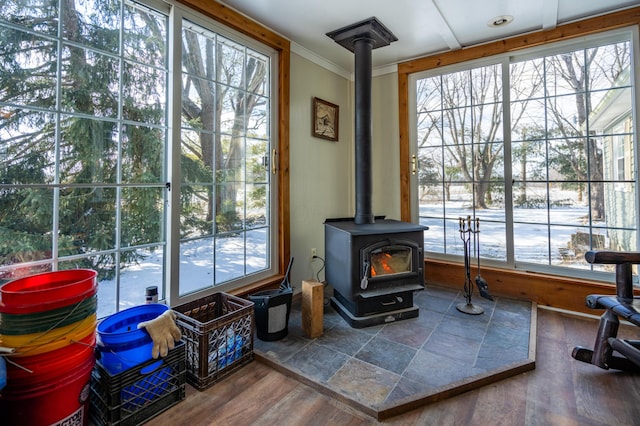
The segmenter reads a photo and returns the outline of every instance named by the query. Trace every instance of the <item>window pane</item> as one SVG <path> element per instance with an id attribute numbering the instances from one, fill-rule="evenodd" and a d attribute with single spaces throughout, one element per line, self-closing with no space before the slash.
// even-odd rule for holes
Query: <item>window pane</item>
<path id="1" fill-rule="evenodd" d="M 439 146 L 443 144 L 442 114 L 439 110 L 434 112 L 429 112 L 421 114 L 418 114 L 417 121 L 417 136 L 418 140 L 417 144 L 418 148 L 429 146 Z"/>
<path id="2" fill-rule="evenodd" d="M 501 103 L 502 99 L 502 79 L 501 64 L 494 65 L 471 70 L 472 94 L 472 104 L 477 105 L 488 103 Z"/>
<path id="3" fill-rule="evenodd" d="M 442 183 L 446 182 L 448 186 L 451 180 L 458 180 L 453 167 L 443 169 L 443 162 L 442 147 L 424 148 L 418 150 L 418 169 L 419 199 L 421 203 L 425 201 L 425 197 L 432 195 L 434 190 L 442 190 Z M 431 199 L 435 202 L 441 200 L 441 198 L 431 196 Z M 448 172 L 449 176 L 442 175 Z"/>
<path id="4" fill-rule="evenodd" d="M 481 258 L 493 259 L 500 261 L 504 260 L 507 254 L 506 245 L 506 227 L 504 222 L 491 222 L 492 217 L 486 217 L 482 213 L 479 217 L 480 221 L 479 226 L 473 225 L 472 229 L 475 233 L 472 237 L 471 243 L 472 247 L 472 254 L 476 256 L 476 249 L 473 248 L 474 242 L 479 247 L 479 251 Z"/>
<path id="5" fill-rule="evenodd" d="M 241 187 L 237 182 L 229 181 L 230 182 L 216 185 L 216 195 L 219 202 L 220 206 L 216 211 L 216 233 L 225 233 L 244 229 L 244 201 L 239 192 Z"/>
<path id="6" fill-rule="evenodd" d="M 181 133 L 181 148 L 182 152 L 181 159 L 182 181 L 192 183 L 209 183 L 213 182 L 214 140 L 214 134 L 207 132 L 200 132 L 183 129 Z"/>
<path id="7" fill-rule="evenodd" d="M 605 209 L 607 213 L 606 225 L 613 227 L 620 228 L 636 229 L 636 199 L 637 187 L 635 183 L 628 183 L 624 184 L 614 183 L 608 183 L 604 185 L 605 199 Z M 625 250 L 632 251 L 636 249 L 630 246 Z"/>
<path id="8" fill-rule="evenodd" d="M 441 76 L 441 83 L 442 87 L 440 90 L 442 94 L 444 108 L 450 108 L 454 106 L 462 107 L 471 105 L 471 71 L 463 71 L 449 74 L 445 74 Z"/>
<path id="9" fill-rule="evenodd" d="M 188 21 L 183 21 L 183 44 L 184 46 L 182 58 L 182 62 L 183 72 L 191 75 L 205 78 L 209 80 L 215 80 L 215 41 L 216 35 L 213 33 Z"/>
<path id="10" fill-rule="evenodd" d="M 547 160 L 549 168 L 549 179 L 559 181 L 576 181 L 583 182 L 588 180 L 587 167 L 587 146 L 584 139 L 576 139 L 570 138 L 568 139 L 559 139 L 549 140 L 548 147 Z"/>
<path id="11" fill-rule="evenodd" d="M 513 103 L 518 103 L 521 99 L 526 104 L 530 100 L 544 98 L 544 77 L 545 73 L 544 66 L 544 60 L 541 58 L 534 59 L 520 62 L 515 62 L 510 65 L 510 98 Z"/>
<path id="12" fill-rule="evenodd" d="M 123 126 L 121 155 L 122 159 L 122 183 L 160 183 L 165 180 L 164 165 L 166 138 L 165 140 L 165 130 L 161 128 L 155 128 L 130 124 Z"/>
<path id="13" fill-rule="evenodd" d="M 268 236 L 267 229 L 263 228 L 247 232 L 246 250 L 247 256 L 246 262 L 247 268 L 246 273 L 248 274 L 260 271 L 268 267 Z"/>
<path id="14" fill-rule="evenodd" d="M 213 207 L 211 203 L 213 197 L 212 186 L 183 185 L 182 190 L 182 205 L 180 222 L 181 224 L 181 237 L 187 239 L 195 238 L 203 236 L 211 236 L 213 233 Z"/>
<path id="15" fill-rule="evenodd" d="M 20 108 L 8 107 L 2 107 L 0 110 L 7 118 L 0 127 L 0 159 L 2 163 L 0 170 L 0 182 L 8 184 L 14 183 L 27 184 L 52 184 L 55 178 L 55 115 Z"/>
<path id="16" fill-rule="evenodd" d="M 588 251 L 594 249 L 605 249 L 605 240 L 602 234 L 598 232 L 591 234 L 588 227 L 568 226 L 550 226 L 551 244 L 551 261 L 553 265 L 558 265 L 584 269 L 589 269 L 590 265 L 584 260 L 584 254 Z M 563 252 L 567 252 L 563 257 L 559 254 Z"/>
<path id="17" fill-rule="evenodd" d="M 513 218 L 514 222 L 540 223 L 547 223 L 548 219 L 548 200 L 547 183 L 516 182 L 513 186 Z"/>
<path id="18" fill-rule="evenodd" d="M 246 126 L 247 126 L 246 132 L 253 137 L 258 138 L 267 139 L 269 134 L 269 129 L 268 99 L 260 96 L 255 96 L 252 101 L 254 104 L 253 109 L 248 113 Z"/>
<path id="19" fill-rule="evenodd" d="M 123 39 L 124 57 L 132 59 L 156 67 L 161 68 L 165 67 L 167 63 L 167 32 L 166 17 L 142 6 L 138 4 L 126 2 L 124 10 L 123 33 Z M 149 49 L 149 43 L 153 43 L 154 47 Z"/>
<path id="20" fill-rule="evenodd" d="M 269 81 L 270 83 L 269 62 L 269 58 L 256 52 L 247 51 L 247 63 L 248 73 L 255 75 L 247 86 L 246 90 L 257 95 L 261 95 L 265 96 L 265 100 L 270 96 L 270 88 Z M 264 102 L 259 102 L 257 103 L 261 104 Z"/>
<path id="21" fill-rule="evenodd" d="M 0 48 L 0 82 L 2 83 L 3 101 L 20 105 L 53 109 L 56 105 L 56 69 L 58 58 L 56 42 L 24 32 L 0 26 L 0 36 L 3 42 Z"/>
<path id="22" fill-rule="evenodd" d="M 471 142 L 472 134 L 472 127 L 471 108 L 449 108 L 444 111 L 443 115 L 442 136 L 443 142 L 447 145 L 456 145 Z"/>
<path id="23" fill-rule="evenodd" d="M 218 284 L 240 277 L 245 274 L 245 247 L 244 234 L 232 234 L 222 235 L 215 239 L 215 282 Z"/>
<path id="24" fill-rule="evenodd" d="M 556 55 L 549 56 L 545 58 L 545 92 L 548 97 L 559 96 L 569 94 L 571 95 L 585 91 L 585 53 L 582 49 L 577 51 L 567 52 Z"/>
<path id="25" fill-rule="evenodd" d="M 444 210 L 444 201 L 450 199 L 449 190 L 448 192 L 449 186 L 448 185 L 436 182 L 426 182 L 420 185 L 420 193 L 419 197 L 420 203 L 420 216 L 429 217 L 442 217 Z"/>
<path id="26" fill-rule="evenodd" d="M 245 89 L 244 85 L 246 82 L 243 78 L 245 59 L 245 51 L 244 47 L 228 39 L 218 36 L 217 48 L 220 52 L 219 68 L 217 70 L 217 79 L 222 85 L 240 89 Z"/>
<path id="27" fill-rule="evenodd" d="M 545 109 L 543 100 L 529 99 L 528 100 L 516 101 L 511 103 L 511 141 L 521 141 L 541 139 L 546 138 L 547 130 L 545 124 Z"/>
<path id="28" fill-rule="evenodd" d="M 61 190 L 59 213 L 60 238 L 58 244 L 61 256 L 80 254 L 95 251 L 114 249 L 116 245 L 116 190 L 112 188 L 81 188 Z"/>
<path id="29" fill-rule="evenodd" d="M 461 237 L 460 230 L 460 222 L 456 219 L 447 219 L 445 222 L 445 233 L 446 231 L 445 240 L 445 254 L 464 256 L 464 243 Z"/>
<path id="30" fill-rule="evenodd" d="M 428 111 L 434 111 L 442 109 L 442 101 L 443 101 L 441 89 L 442 88 L 441 81 L 441 77 L 437 77 L 420 79 L 417 83 L 416 95 L 417 99 L 417 112 L 420 113 Z"/>
<path id="31" fill-rule="evenodd" d="M 476 192 L 481 194 L 485 198 L 485 202 L 487 206 L 485 209 L 476 209 L 475 216 L 479 218 L 493 222 L 497 222 L 504 223 L 506 219 L 505 216 L 504 204 L 505 196 L 505 188 L 502 182 L 494 181 L 489 184 L 484 193 L 483 190 L 476 189 Z M 483 182 L 474 184 L 476 186 L 484 186 Z"/>
<path id="32" fill-rule="evenodd" d="M 622 42 L 598 46 L 586 50 L 586 54 L 588 58 L 593 57 L 594 59 L 588 63 L 589 83 L 589 89 L 593 91 L 615 87 L 630 86 L 630 82 L 622 74 L 628 74 L 631 68 L 631 44 L 628 40 Z"/>
<path id="33" fill-rule="evenodd" d="M 164 188 L 132 187 L 134 188 L 123 188 L 121 200 L 122 209 L 121 230 L 122 228 L 121 245 L 125 247 L 150 244 L 163 240 L 164 225 Z"/>
<path id="34" fill-rule="evenodd" d="M 544 140 L 530 140 L 532 141 L 512 142 L 511 146 L 512 164 L 512 176 L 515 181 L 522 182 L 519 192 L 526 191 L 526 186 L 524 186 L 526 182 L 541 181 L 546 181 L 547 177 L 547 155 L 546 144 Z M 519 194 L 518 192 L 514 192 L 514 200 L 518 198 L 524 198 L 523 194 Z"/>
<path id="35" fill-rule="evenodd" d="M 63 3 L 64 7 L 68 7 L 70 10 L 65 10 L 62 16 L 62 32 L 65 39 L 90 47 L 115 53 L 119 50 L 118 36 L 120 25 L 120 2 L 117 0 L 109 0 L 104 2 L 79 1 Z"/>
<path id="36" fill-rule="evenodd" d="M 124 250 L 121 255 L 120 276 L 120 297 L 119 308 L 120 310 L 145 303 L 145 291 L 148 286 L 156 286 L 158 289 L 158 298 L 161 300 L 166 297 L 164 290 L 164 256 L 165 252 L 163 246 L 150 246 L 152 247 L 129 250 Z"/>
<path id="37" fill-rule="evenodd" d="M 46 259 L 50 259 L 52 255 L 52 236 L 50 231 L 53 223 L 53 191 L 49 189 L 17 189 L 1 188 L 0 193 L 0 266 L 5 266 Z M 0 273 L 0 278 L 17 277 L 15 273 Z M 27 267 L 25 272 L 34 271 Z M 22 273 L 17 273 L 22 277 Z"/>
<path id="38" fill-rule="evenodd" d="M 256 139 L 247 139 L 247 174 L 246 178 L 247 182 L 260 183 L 265 183 L 269 182 L 269 158 L 267 150 L 267 141 Z M 262 199 L 262 204 L 268 200 L 266 199 Z"/>
<path id="39" fill-rule="evenodd" d="M 549 258 L 548 247 L 549 243 L 548 228 L 545 224 L 525 223 L 514 223 L 514 251 L 516 263 L 520 262 L 542 264 L 549 264 Z"/>
<path id="40" fill-rule="evenodd" d="M 425 237 L 424 242 L 425 250 L 436 253 L 444 253 L 444 244 L 445 240 L 444 225 L 444 220 L 440 219 L 425 218 L 421 218 L 420 224 L 429 227 L 429 230 L 424 233 Z"/>
<path id="41" fill-rule="evenodd" d="M 152 124 L 163 125 L 166 120 L 166 94 L 165 96 L 167 74 L 165 70 L 141 65 L 128 62 L 124 62 L 123 79 L 122 83 L 123 91 L 123 109 L 122 113 L 124 119 Z"/>
<path id="42" fill-rule="evenodd" d="M 550 138 L 573 138 L 584 135 L 582 126 L 586 120 L 586 108 L 584 96 L 578 96 L 574 94 L 549 98 L 547 100 L 546 110 L 547 122 L 547 133 Z"/>
<path id="43" fill-rule="evenodd" d="M 116 118 L 118 113 L 119 73 L 120 68 L 118 59 L 90 50 L 69 45 L 64 45 L 63 50 L 63 57 L 61 61 L 62 75 L 61 79 L 62 93 L 62 109 L 68 112 L 76 112 L 94 116 Z"/>
<path id="44" fill-rule="evenodd" d="M 503 141 L 503 133 L 501 117 L 502 115 L 502 103 L 494 103 L 492 104 L 487 104 L 473 108 L 472 111 L 472 119 L 474 130 L 474 142 L 478 143 L 499 141 Z"/>
<path id="45" fill-rule="evenodd" d="M 211 107 L 213 104 L 216 92 L 216 86 L 215 82 L 198 78 L 183 74 L 182 119 L 182 126 L 194 129 L 205 129 L 212 132 L 214 128 L 214 111 Z"/>
<path id="46" fill-rule="evenodd" d="M 0 15 L 6 20 L 16 25 L 19 25 L 32 30 L 46 34 L 54 35 L 58 32 L 59 6 L 59 0 L 31 0 L 22 2 L 12 1 L 4 1 L 0 2 Z"/>
<path id="47" fill-rule="evenodd" d="M 95 120 L 63 115 L 61 119 L 60 163 L 59 178 L 60 182 L 64 184 L 97 183 L 115 183 L 117 179 L 117 160 L 118 156 L 117 135 L 117 126 L 115 122 Z"/>
<path id="48" fill-rule="evenodd" d="M 220 116 L 220 126 L 219 131 L 224 134 L 240 134 L 244 133 L 244 111 L 242 110 L 245 100 L 245 93 L 241 91 L 228 88 L 222 86 L 218 86 L 222 96 L 223 96 L 222 105 L 222 110 Z"/>
<path id="49" fill-rule="evenodd" d="M 582 202 L 578 201 L 580 195 L 577 191 L 563 190 L 555 185 L 550 185 L 550 196 L 549 223 L 556 224 L 560 224 L 575 225 L 588 223 L 589 208 L 586 199 Z"/>
<path id="50" fill-rule="evenodd" d="M 204 238 L 193 240 L 180 242 L 180 295 L 185 295 L 200 290 L 213 287 L 215 280 L 213 276 L 213 266 L 222 259 L 214 259 L 214 238 Z"/>

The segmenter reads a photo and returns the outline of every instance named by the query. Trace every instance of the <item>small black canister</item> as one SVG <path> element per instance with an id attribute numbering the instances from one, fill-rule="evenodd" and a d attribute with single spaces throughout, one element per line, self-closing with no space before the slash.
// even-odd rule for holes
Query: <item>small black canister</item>
<path id="1" fill-rule="evenodd" d="M 158 290 L 157 286 L 150 286 L 146 288 L 146 304 L 157 303 L 158 303 Z"/>

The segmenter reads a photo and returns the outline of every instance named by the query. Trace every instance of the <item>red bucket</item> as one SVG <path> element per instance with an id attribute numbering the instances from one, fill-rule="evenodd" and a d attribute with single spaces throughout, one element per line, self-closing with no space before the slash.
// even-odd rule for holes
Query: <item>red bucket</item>
<path id="1" fill-rule="evenodd" d="M 78 342 L 72 343 L 62 348 L 36 355 L 19 357 L 8 357 L 7 368 L 7 389 L 23 390 L 31 386 L 46 382 L 55 381 L 63 376 L 67 376 L 73 372 L 76 368 L 89 358 L 94 357 L 96 339 L 95 330 L 90 330 L 92 331 Z"/>
<path id="2" fill-rule="evenodd" d="M 88 297 L 93 296 L 97 290 L 97 272 L 89 269 L 71 269 L 33 275 L 7 282 L 0 287 L 0 312 L 12 314 L 26 314 L 51 310 L 77 303 Z"/>
<path id="3" fill-rule="evenodd" d="M 45 425 L 60 424 L 88 425 L 89 413 L 90 378 L 96 359 L 91 355 L 86 358 L 80 365 L 76 364 L 71 372 L 54 380 L 47 381 L 22 387 L 18 386 L 10 388 L 9 383 L 0 395 L 0 410 L 3 424 Z"/>

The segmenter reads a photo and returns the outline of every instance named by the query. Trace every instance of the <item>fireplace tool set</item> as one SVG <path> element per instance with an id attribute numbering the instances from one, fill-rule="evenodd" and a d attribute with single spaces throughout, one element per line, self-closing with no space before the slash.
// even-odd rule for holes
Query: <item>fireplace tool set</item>
<path id="1" fill-rule="evenodd" d="M 466 220 L 460 216 L 459 221 L 459 227 L 460 237 L 463 242 L 464 250 L 465 278 L 464 286 L 466 303 L 459 303 L 456 307 L 458 311 L 472 315 L 478 315 L 484 313 L 484 309 L 472 303 L 473 284 L 471 279 L 470 262 L 471 251 L 470 248 L 471 235 L 473 234 L 473 238 L 477 257 L 477 267 L 478 271 L 475 282 L 481 296 L 489 300 L 493 300 L 488 290 L 488 284 L 481 275 L 480 270 L 480 258 L 479 225 L 480 221 L 478 217 L 475 220 L 475 227 L 470 216 L 467 216 Z"/>

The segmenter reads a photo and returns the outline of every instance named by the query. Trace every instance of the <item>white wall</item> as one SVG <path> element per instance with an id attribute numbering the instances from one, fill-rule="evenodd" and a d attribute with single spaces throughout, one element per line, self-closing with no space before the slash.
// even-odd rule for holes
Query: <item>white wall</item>
<path id="1" fill-rule="evenodd" d="M 352 88 L 350 81 L 296 54 L 291 54 L 290 93 L 290 204 L 291 254 L 295 259 L 292 271 L 291 283 L 298 291 L 301 287 L 301 280 L 315 278 L 323 263 L 319 260 L 311 261 L 311 248 L 316 248 L 318 256 L 324 257 L 324 220 L 333 217 L 347 217 L 353 214 L 351 195 L 352 191 L 353 125 L 351 108 Z M 312 137 L 312 107 L 313 97 L 318 97 L 339 106 L 339 133 L 338 142 Z M 325 279 L 323 273 L 319 279 Z"/>
<path id="2" fill-rule="evenodd" d="M 291 275 L 291 282 L 297 292 L 301 289 L 301 280 L 314 279 L 322 266 L 322 260 L 311 261 L 311 249 L 316 247 L 318 256 L 324 258 L 324 221 L 328 218 L 351 217 L 355 214 L 353 122 L 353 82 L 343 76 L 313 62 L 293 52 L 291 56 L 290 117 L 290 189 L 291 237 L 290 244 L 291 254 L 295 259 Z M 372 82 L 372 100 L 373 142 L 372 157 L 374 174 L 373 181 L 373 211 L 375 215 L 384 215 L 388 218 L 400 219 L 400 193 L 399 172 L 397 74 L 393 73 L 374 78 Z M 339 105 L 339 142 L 333 142 L 311 136 L 312 101 L 314 96 Z M 324 280 L 324 270 L 319 275 L 319 280 Z"/>
<path id="3" fill-rule="evenodd" d="M 400 220 L 400 175 L 399 152 L 399 116 L 397 71 L 372 78 L 372 150 L 373 172 L 373 211 L 375 215 L 383 215 L 390 219 Z"/>

